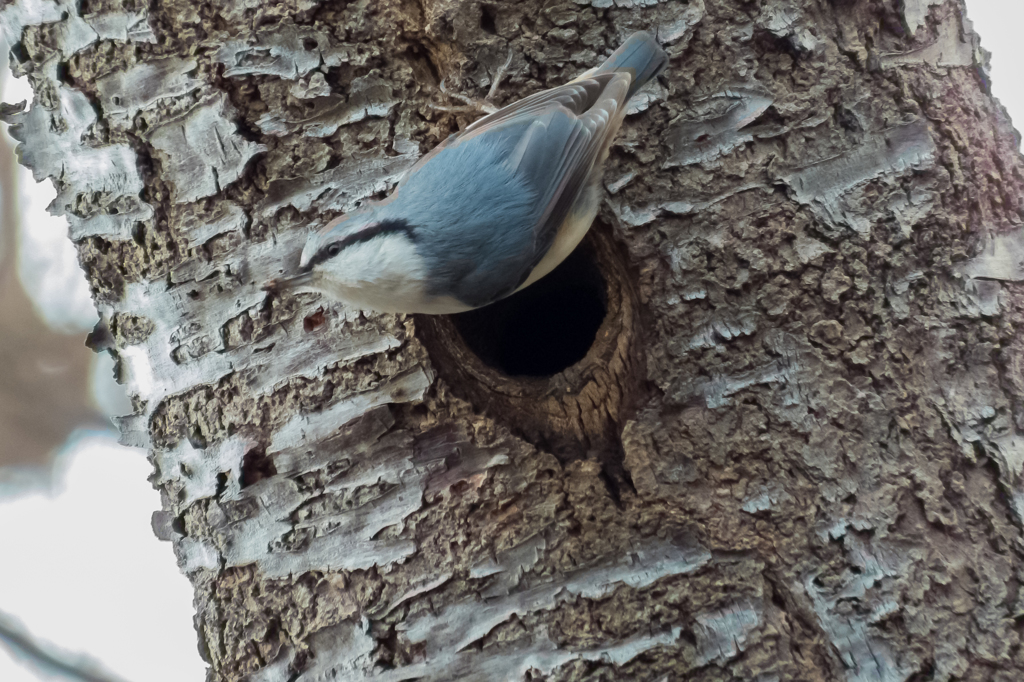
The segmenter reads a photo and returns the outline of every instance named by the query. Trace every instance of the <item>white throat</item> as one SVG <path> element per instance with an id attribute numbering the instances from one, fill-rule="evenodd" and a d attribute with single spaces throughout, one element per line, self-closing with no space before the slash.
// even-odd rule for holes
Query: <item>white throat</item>
<path id="1" fill-rule="evenodd" d="M 314 271 L 313 288 L 356 309 L 395 313 L 423 313 L 440 314 L 467 311 L 470 307 L 447 297 L 440 299 L 427 294 L 427 267 L 414 245 L 404 234 L 385 234 L 347 247 L 341 253 L 317 266 Z"/>

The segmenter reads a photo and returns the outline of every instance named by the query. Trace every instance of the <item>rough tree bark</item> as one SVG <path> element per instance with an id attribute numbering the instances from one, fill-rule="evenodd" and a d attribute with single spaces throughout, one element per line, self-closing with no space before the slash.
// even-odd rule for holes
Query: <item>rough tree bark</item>
<path id="1" fill-rule="evenodd" d="M 126 443 L 149 446 L 165 508 L 153 518 L 196 586 L 197 630 L 211 680 L 509 680 L 1018 680 L 1024 668 L 1020 639 L 1024 452 L 1024 231 L 1021 227 L 1022 166 L 1015 132 L 987 90 L 985 59 L 958 0 L 375 0 L 172 2 L 0 2 L 0 22 L 37 94 L 29 110 L 12 115 L 24 162 L 53 179 L 109 330 L 93 334 L 94 345 L 115 353 L 137 413 L 120 421 Z M 420 154 L 472 119 L 429 108 L 441 79 L 458 92 L 480 95 L 511 49 L 514 58 L 505 101 L 560 83 L 594 65 L 636 28 L 657 31 L 672 64 L 628 118 L 606 169 L 607 200 L 583 251 L 530 297 L 458 319 L 359 314 L 309 296 L 275 297 L 259 287 L 295 263 L 303 231 L 388 188 Z"/>

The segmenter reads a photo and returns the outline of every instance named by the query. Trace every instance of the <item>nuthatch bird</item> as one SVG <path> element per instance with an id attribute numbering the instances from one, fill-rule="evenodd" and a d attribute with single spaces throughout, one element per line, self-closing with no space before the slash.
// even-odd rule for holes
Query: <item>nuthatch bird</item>
<path id="1" fill-rule="evenodd" d="M 316 291 L 358 309 L 391 312 L 443 314 L 460 312 L 488 305 L 538 281 L 563 261 L 584 237 L 599 210 L 602 167 L 614 137 L 623 120 L 629 98 L 667 66 L 668 56 L 648 33 L 638 32 L 629 37 L 602 65 L 561 86 L 525 98 L 476 121 L 465 130 L 449 137 L 413 166 L 388 198 L 344 215 L 309 236 L 300 257 L 300 274 L 271 285 L 299 291 Z"/>

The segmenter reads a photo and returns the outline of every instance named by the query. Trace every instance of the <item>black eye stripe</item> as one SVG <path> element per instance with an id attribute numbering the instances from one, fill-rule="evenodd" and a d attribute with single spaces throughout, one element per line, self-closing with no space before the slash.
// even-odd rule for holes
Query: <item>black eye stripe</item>
<path id="1" fill-rule="evenodd" d="M 413 231 L 408 222 L 402 219 L 394 219 L 372 224 L 338 242 L 342 250 L 353 244 L 369 241 L 379 235 L 394 232 L 405 232 L 411 240 L 415 240 Z"/>
<path id="2" fill-rule="evenodd" d="M 369 225 L 361 230 L 342 239 L 328 244 L 320 249 L 310 260 L 305 269 L 307 271 L 319 264 L 336 256 L 346 248 L 354 244 L 366 242 L 380 235 L 395 232 L 404 232 L 411 241 L 415 241 L 415 232 L 407 221 L 400 219 L 383 221 Z"/>

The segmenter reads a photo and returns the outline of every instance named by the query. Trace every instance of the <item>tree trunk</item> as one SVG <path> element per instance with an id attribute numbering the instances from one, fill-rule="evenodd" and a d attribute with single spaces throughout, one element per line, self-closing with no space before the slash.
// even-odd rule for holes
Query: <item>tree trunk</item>
<path id="1" fill-rule="evenodd" d="M 165 508 L 153 518 L 196 587 L 197 630 L 211 680 L 886 680 L 1018 680 L 1024 669 L 1020 638 L 1024 495 L 1024 242 L 1018 138 L 987 90 L 985 57 L 956 0 L 563 0 L 157 3 L 14 1 L 0 7 L 0 22 L 37 94 L 30 110 L 12 116 L 23 162 L 54 181 L 107 326 L 92 343 L 115 354 L 137 413 L 120 421 L 125 442 L 149 446 Z M 630 114 L 608 160 L 605 205 L 586 243 L 557 273 L 500 305 L 452 318 L 359 314 L 310 295 L 268 295 L 260 286 L 294 267 L 306 225 L 321 225 L 367 196 L 382 195 L 419 156 L 473 118 L 430 108 L 440 88 L 480 96 L 510 51 L 514 61 L 503 104 L 589 69 L 638 28 L 657 32 L 672 61 Z"/>

